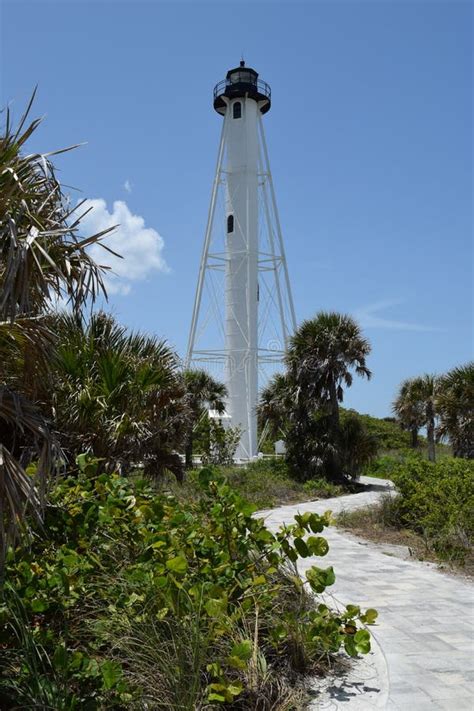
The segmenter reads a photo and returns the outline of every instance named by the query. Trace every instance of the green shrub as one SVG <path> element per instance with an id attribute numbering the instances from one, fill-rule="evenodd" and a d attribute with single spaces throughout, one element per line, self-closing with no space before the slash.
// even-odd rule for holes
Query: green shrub
<path id="1" fill-rule="evenodd" d="M 267 508 L 284 503 L 297 502 L 313 498 L 327 498 L 345 493 L 343 487 L 333 484 L 322 478 L 311 480 L 304 483 L 295 480 L 290 474 L 288 465 L 283 456 L 256 460 L 245 467 L 230 467 L 223 472 L 230 486 L 239 493 L 242 497 L 256 505 L 257 508 Z"/>
<path id="2" fill-rule="evenodd" d="M 401 524 L 423 535 L 438 554 L 448 557 L 463 558 L 472 546 L 474 534 L 474 462 L 460 459 L 445 459 L 435 464 L 419 458 L 413 457 L 393 471 L 393 479 L 399 492 L 398 507 Z"/>
<path id="3" fill-rule="evenodd" d="M 144 481 L 125 479 L 116 474 L 97 474 L 96 462 L 81 457 L 81 475 L 59 480 L 52 489 L 43 531 L 36 530 L 30 545 L 8 553 L 7 579 L 0 614 L 0 706 L 5 709 L 36 705 L 58 709 L 203 709 L 215 703 L 238 709 L 275 708 L 282 698 L 292 698 L 291 681 L 296 673 L 308 671 L 323 658 L 343 648 L 352 656 L 370 651 L 368 631 L 359 628 L 358 622 L 372 624 L 377 613 L 350 605 L 338 613 L 314 601 L 305 588 L 319 594 L 335 581 L 333 568 L 311 567 L 304 584 L 296 572 L 296 560 L 311 555 L 324 556 L 329 548 L 321 534 L 330 517 L 307 513 L 295 517 L 295 524 L 273 534 L 253 515 L 255 508 L 244 501 L 216 471 L 205 469 L 198 473 L 202 496 L 191 504 L 158 494 Z"/>
<path id="4" fill-rule="evenodd" d="M 296 480 L 290 475 L 286 461 L 283 457 L 271 457 L 254 461 L 244 466 L 232 466 L 216 468 L 216 474 L 220 472 L 232 489 L 247 501 L 253 504 L 258 509 L 265 509 L 284 504 L 300 502 L 314 499 L 334 497 L 347 493 L 350 487 L 344 487 L 333 484 L 322 478 L 308 481 L 304 483 Z M 159 481 L 154 484 L 160 491 L 172 494 L 182 501 L 198 500 L 202 494 L 199 483 L 199 476 L 197 470 L 188 470 L 183 484 L 178 484 L 174 478 L 168 477 Z"/>
<path id="5" fill-rule="evenodd" d="M 363 469 L 362 475 L 367 476 L 389 479 L 393 478 L 394 474 L 407 459 L 408 458 L 416 456 L 412 450 L 402 449 L 389 454 L 385 454 L 376 458 Z"/>
<path id="6" fill-rule="evenodd" d="M 341 420 L 350 415 L 359 419 L 369 433 L 377 438 L 378 443 L 380 450 L 396 450 L 409 448 L 410 444 L 410 434 L 402 430 L 398 422 L 391 418 L 384 418 L 386 419 L 377 418 L 367 414 L 361 414 L 353 410 L 346 410 L 341 407 Z"/>

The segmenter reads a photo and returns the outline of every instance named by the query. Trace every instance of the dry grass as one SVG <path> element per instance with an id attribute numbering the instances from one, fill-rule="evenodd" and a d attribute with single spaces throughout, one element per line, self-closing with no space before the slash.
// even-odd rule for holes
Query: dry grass
<path id="1" fill-rule="evenodd" d="M 226 478 L 231 487 L 245 499 L 260 509 L 270 508 L 282 505 L 327 498 L 343 495 L 357 489 L 357 483 L 348 483 L 346 487 L 334 484 L 322 479 L 299 482 L 289 476 L 286 464 L 283 460 L 275 459 L 267 459 L 252 463 L 247 466 L 231 466 L 223 469 Z M 197 469 L 186 472 L 185 482 L 178 484 L 170 477 L 161 480 L 157 485 L 182 500 L 195 500 L 201 495 L 196 480 Z"/>
<path id="2" fill-rule="evenodd" d="M 428 538 L 400 525 L 398 517 L 397 501 L 395 497 L 386 495 L 379 504 L 358 509 L 350 512 L 342 511 L 335 520 L 336 525 L 348 531 L 357 536 L 378 544 L 387 544 L 406 548 L 409 556 L 416 560 L 436 563 L 440 568 L 459 575 L 474 578 L 474 554 L 467 555 L 462 565 L 457 558 L 441 558 L 433 549 L 432 543 Z M 400 551 L 401 557 L 404 552 Z"/>

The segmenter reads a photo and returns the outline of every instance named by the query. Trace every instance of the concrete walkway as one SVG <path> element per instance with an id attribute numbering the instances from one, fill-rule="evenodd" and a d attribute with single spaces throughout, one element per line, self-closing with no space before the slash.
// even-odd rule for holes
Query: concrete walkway
<path id="1" fill-rule="evenodd" d="M 337 581 L 328 591 L 328 603 L 357 604 L 363 608 L 374 607 L 379 611 L 377 625 L 369 627 L 376 644 L 374 653 L 358 662 L 347 679 L 328 688 L 319 702 L 315 701 L 314 709 L 346 709 L 357 710 L 381 709 L 404 711 L 446 710 L 451 711 L 474 710 L 474 586 L 468 582 L 442 573 L 422 562 L 401 560 L 383 553 L 377 546 L 330 527 L 322 534 L 329 540 L 330 550 L 326 557 L 303 559 L 299 568 L 302 575 L 312 564 L 324 567 L 333 564 Z M 285 523 L 292 523 L 295 513 L 307 511 L 315 512 L 352 510 L 374 503 L 392 487 L 390 482 L 362 477 L 361 482 L 373 487 L 366 492 L 319 501 L 286 506 L 259 513 L 272 531 Z"/>

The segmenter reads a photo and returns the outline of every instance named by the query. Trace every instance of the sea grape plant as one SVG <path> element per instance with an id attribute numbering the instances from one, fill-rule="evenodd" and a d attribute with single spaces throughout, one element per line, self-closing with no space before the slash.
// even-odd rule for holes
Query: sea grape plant
<path id="1" fill-rule="evenodd" d="M 328 543 L 320 534 L 329 523 L 329 515 L 306 513 L 296 516 L 294 523 L 272 533 L 250 505 L 234 492 L 216 469 L 200 470 L 201 499 L 187 504 L 157 493 L 149 483 L 99 472 L 96 462 L 85 456 L 78 458 L 80 473 L 58 481 L 52 491 L 43 529 L 36 531 L 32 544 L 9 551 L 8 578 L 0 620 L 1 655 L 16 661 L 0 679 L 0 691 L 9 702 L 24 703 L 29 700 L 18 691 L 28 687 L 29 674 L 50 683 L 59 670 L 68 675 L 67 691 L 86 708 L 120 708 L 129 703 L 136 709 L 144 698 L 134 673 L 134 660 L 126 643 L 138 628 L 153 629 L 164 649 L 169 647 L 171 629 L 198 626 L 199 665 L 194 671 L 195 695 L 188 708 L 203 708 L 210 704 L 249 703 L 238 708 L 253 708 L 251 700 L 261 678 L 289 663 L 295 671 L 309 671 L 319 660 L 344 648 L 351 657 L 370 651 L 370 636 L 364 625 L 374 623 L 378 613 L 351 605 L 337 612 L 306 592 L 307 587 L 317 596 L 335 582 L 333 567 L 310 567 L 303 582 L 295 566 L 301 558 L 327 555 Z M 51 664 L 31 671 L 21 653 L 13 617 L 19 599 L 28 636 Z M 164 667 L 163 690 L 167 675 L 179 666 L 176 661 Z"/>

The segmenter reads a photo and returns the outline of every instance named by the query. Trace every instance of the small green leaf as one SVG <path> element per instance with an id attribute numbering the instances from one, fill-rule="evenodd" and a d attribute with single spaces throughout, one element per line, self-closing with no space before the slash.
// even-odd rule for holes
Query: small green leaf
<path id="1" fill-rule="evenodd" d="M 207 613 L 210 617 L 215 617 L 213 618 L 219 617 L 226 612 L 227 606 L 225 600 L 221 599 L 214 599 L 210 598 L 205 604 L 205 609 Z"/>
<path id="2" fill-rule="evenodd" d="M 166 563 L 166 567 L 173 572 L 180 574 L 184 574 L 187 569 L 187 561 L 185 557 L 181 555 L 169 559 Z"/>
<path id="3" fill-rule="evenodd" d="M 243 671 L 245 670 L 247 666 L 247 662 L 236 656 L 230 655 L 227 659 L 227 663 L 233 668 Z"/>
<path id="4" fill-rule="evenodd" d="M 325 569 L 314 566 L 306 572 L 307 579 L 313 591 L 317 593 L 321 593 L 324 592 L 325 588 L 331 585 L 335 582 L 335 575 L 332 566 Z"/>
<path id="5" fill-rule="evenodd" d="M 354 636 L 354 641 L 357 652 L 363 654 L 367 654 L 370 650 L 371 646 L 370 641 L 370 634 L 367 630 L 363 629 L 357 632 Z"/>
<path id="6" fill-rule="evenodd" d="M 37 613 L 42 612 L 48 609 L 48 605 L 46 601 L 40 599 L 36 599 L 32 601 L 31 605 L 32 611 Z"/>
<path id="7" fill-rule="evenodd" d="M 309 524 L 311 529 L 313 533 L 319 533 L 323 531 L 324 527 L 324 523 L 320 516 L 316 514 L 313 513 L 309 519 Z"/>
<path id="8" fill-rule="evenodd" d="M 312 555 L 323 556 L 327 554 L 329 547 L 327 540 L 323 537 L 309 536 L 306 541 L 306 543 Z"/>
<path id="9" fill-rule="evenodd" d="M 308 548 L 306 544 L 302 538 L 298 537 L 294 539 L 294 545 L 297 551 L 301 557 L 307 557 L 309 556 L 309 552 Z"/>
<path id="10" fill-rule="evenodd" d="M 210 692 L 208 696 L 208 700 L 211 701 L 225 702 L 226 701 L 225 696 L 222 695 L 214 692 Z"/>
<path id="11" fill-rule="evenodd" d="M 363 622 L 369 625 L 370 625 L 374 624 L 378 616 L 378 611 L 372 608 L 368 608 L 362 618 L 361 618 Z"/>
<path id="12" fill-rule="evenodd" d="M 227 687 L 227 691 L 234 697 L 237 696 L 242 692 L 243 688 L 241 683 L 239 682 L 232 682 L 234 683 L 230 683 Z"/>
<path id="13" fill-rule="evenodd" d="M 68 661 L 68 657 L 65 645 L 61 644 L 56 647 L 53 657 L 53 665 L 55 669 L 63 671 L 67 669 Z"/>
<path id="14" fill-rule="evenodd" d="M 247 661 L 251 658 L 253 648 L 251 640 L 243 640 L 243 641 L 234 645 L 231 651 L 231 656 Z"/>
<path id="15" fill-rule="evenodd" d="M 103 681 L 104 689 L 108 690 L 113 688 L 117 683 L 121 679 L 122 673 L 121 665 L 117 662 L 107 660 L 102 663 L 100 669 Z"/>
<path id="16" fill-rule="evenodd" d="M 344 640 L 344 644 L 345 650 L 349 656 L 354 657 L 358 656 L 357 655 L 357 651 L 353 636 L 346 636 Z"/>

